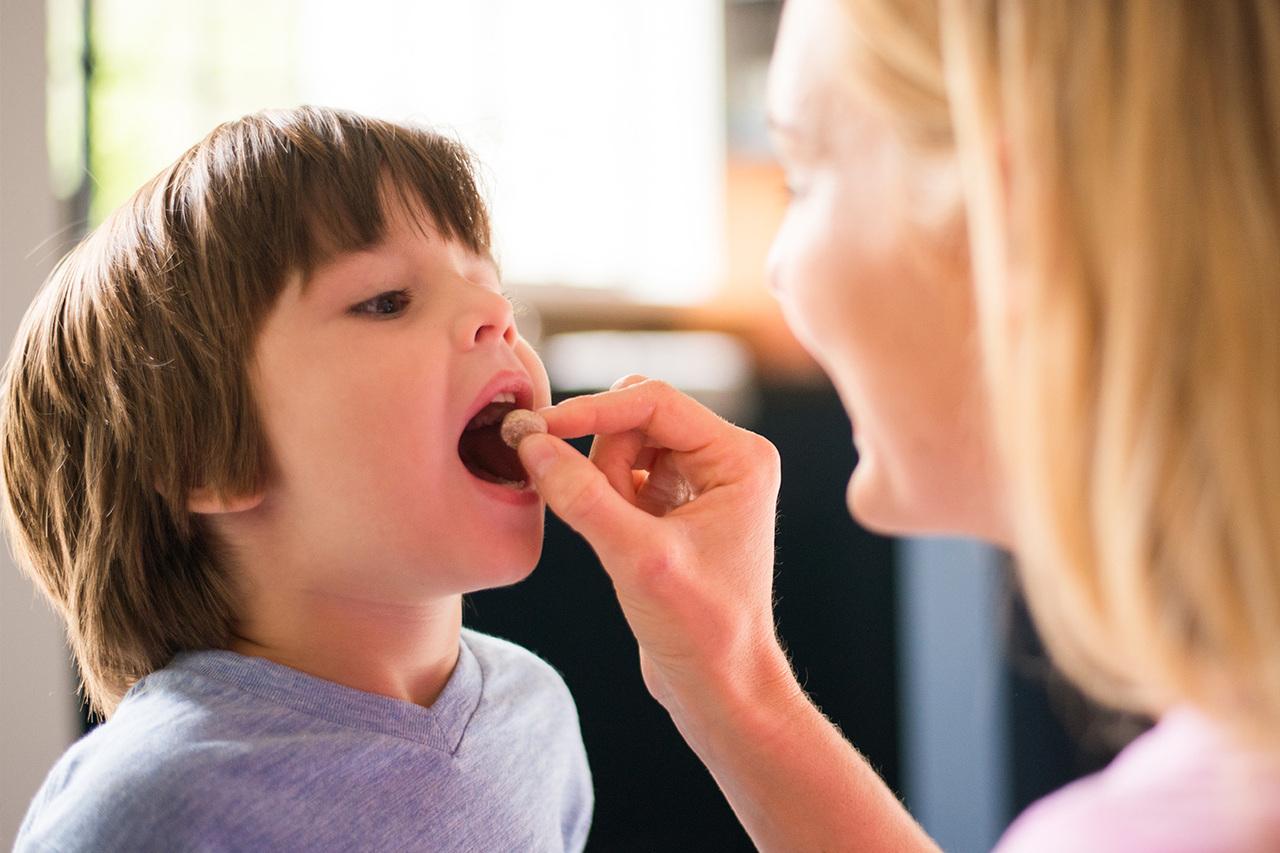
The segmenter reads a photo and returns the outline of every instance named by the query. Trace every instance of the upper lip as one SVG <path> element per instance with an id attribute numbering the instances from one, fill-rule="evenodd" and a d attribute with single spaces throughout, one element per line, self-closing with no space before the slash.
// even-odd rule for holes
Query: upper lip
<path id="1" fill-rule="evenodd" d="M 532 408 L 533 396 L 532 382 L 527 375 L 518 371 L 510 370 L 503 370 L 494 375 L 481 390 L 467 411 L 463 424 L 463 428 L 500 393 L 512 393 L 516 396 L 516 408 Z"/>

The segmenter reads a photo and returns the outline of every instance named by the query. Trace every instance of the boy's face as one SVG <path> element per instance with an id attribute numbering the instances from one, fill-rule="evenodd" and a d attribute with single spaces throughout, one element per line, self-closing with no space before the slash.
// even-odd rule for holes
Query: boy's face
<path id="1" fill-rule="evenodd" d="M 541 553 L 544 505 L 534 491 L 486 481 L 459 458 L 459 439 L 473 416 L 501 392 L 513 393 L 519 406 L 536 408 L 550 404 L 549 382 L 538 356 L 518 334 L 494 264 L 430 228 L 416 228 L 401 210 L 390 214 L 386 239 L 372 250 L 340 256 L 314 273 L 303 295 L 299 279 L 289 282 L 256 340 L 252 369 L 254 391 L 273 458 L 256 525 L 266 558 L 279 565 L 279 580 L 315 590 L 404 602 L 514 583 L 529 574 Z"/>

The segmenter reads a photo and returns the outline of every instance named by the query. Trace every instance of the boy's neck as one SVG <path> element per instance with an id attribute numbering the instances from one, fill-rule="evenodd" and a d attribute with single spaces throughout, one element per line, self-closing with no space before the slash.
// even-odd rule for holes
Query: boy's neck
<path id="1" fill-rule="evenodd" d="M 393 604 L 308 592 L 276 590 L 268 600 L 256 599 L 252 612 L 238 622 L 228 648 L 241 654 L 265 658 L 308 674 L 360 690 L 399 699 L 427 707 L 435 703 L 457 664 L 461 623 L 461 595 L 454 595 L 414 605 Z"/>

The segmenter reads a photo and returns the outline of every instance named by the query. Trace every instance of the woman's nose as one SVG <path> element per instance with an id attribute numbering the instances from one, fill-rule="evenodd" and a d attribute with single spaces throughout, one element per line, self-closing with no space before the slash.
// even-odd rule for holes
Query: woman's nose
<path id="1" fill-rule="evenodd" d="M 468 350 L 480 345 L 502 342 L 512 346 L 517 340 L 517 332 L 511 303 L 505 296 L 485 287 L 469 286 L 465 305 L 456 319 L 455 338 L 459 349 Z"/>

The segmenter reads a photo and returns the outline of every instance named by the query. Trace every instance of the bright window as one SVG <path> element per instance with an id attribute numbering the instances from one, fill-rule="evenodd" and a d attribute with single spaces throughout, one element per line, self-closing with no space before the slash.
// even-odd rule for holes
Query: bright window
<path id="1" fill-rule="evenodd" d="M 90 94 L 91 175 L 96 182 L 91 220 L 96 221 L 218 123 L 258 109 L 307 103 L 348 108 L 387 118 L 422 122 L 453 133 L 475 150 L 484 165 L 486 188 L 494 213 L 496 246 L 509 282 L 607 288 L 647 302 L 699 302 L 712 294 L 724 276 L 724 11 L 719 0 L 365 0 L 361 3 L 231 0 L 207 3 L 148 0 L 91 0 L 90 30 L 95 62 Z"/>

